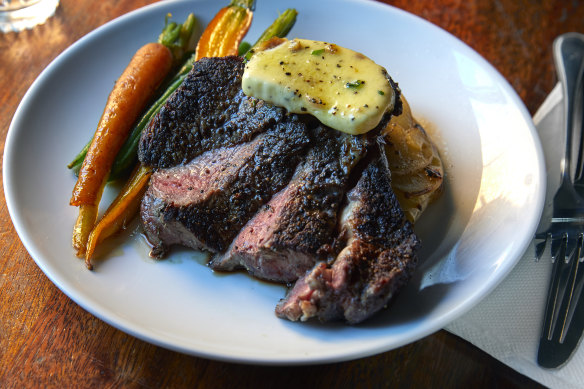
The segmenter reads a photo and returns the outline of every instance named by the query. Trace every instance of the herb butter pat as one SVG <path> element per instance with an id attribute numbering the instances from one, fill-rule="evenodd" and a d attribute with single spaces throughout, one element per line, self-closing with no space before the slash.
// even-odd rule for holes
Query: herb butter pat
<path id="1" fill-rule="evenodd" d="M 256 97 L 285 108 L 290 112 L 313 115 L 322 123 L 337 130 L 354 135 L 365 133 L 377 126 L 386 110 L 392 110 L 395 102 L 395 95 L 386 70 L 360 53 L 330 43 L 301 39 L 287 40 L 275 47 L 257 52 L 246 65 L 242 80 L 242 89 L 246 95 Z"/>

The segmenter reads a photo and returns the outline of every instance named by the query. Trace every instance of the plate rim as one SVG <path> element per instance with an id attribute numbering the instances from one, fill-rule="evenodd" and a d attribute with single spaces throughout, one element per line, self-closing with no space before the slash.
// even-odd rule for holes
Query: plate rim
<path id="1" fill-rule="evenodd" d="M 251 359 L 244 357 L 189 349 L 149 336 L 147 331 L 138 331 L 131 322 L 115 314 L 109 316 L 83 299 L 79 300 L 67 286 L 63 285 L 48 262 L 38 259 L 41 255 L 26 235 L 25 229 L 16 217 L 18 213 L 12 192 L 12 185 L 9 181 L 13 173 L 7 171 L 11 166 L 11 162 L 14 158 L 12 145 L 18 123 L 35 91 L 55 66 L 65 57 L 74 53 L 74 49 L 98 38 L 100 33 L 123 20 L 134 18 L 149 9 L 166 8 L 178 3 L 188 3 L 184 0 L 171 0 L 147 5 L 111 20 L 82 37 L 57 56 L 40 74 L 31 85 L 20 102 L 13 116 L 7 133 L 3 158 L 3 178 L 4 192 L 8 210 L 11 220 L 21 241 L 37 265 L 56 287 L 86 311 L 112 326 L 130 335 L 152 344 L 179 352 L 211 359 L 230 362 L 271 365 L 301 365 L 351 360 L 376 354 L 396 348 L 420 339 L 439 330 L 454 319 L 463 315 L 494 290 L 521 258 L 521 254 L 526 250 L 531 240 L 526 238 L 516 247 L 518 253 L 513 261 L 506 261 L 503 268 L 499 270 L 503 275 L 470 298 L 450 312 L 437 319 L 433 325 L 415 334 L 414 339 L 405 337 L 390 348 L 381 345 L 377 349 L 348 353 L 338 356 L 316 356 L 297 359 L 286 357 L 279 359 L 272 357 Z M 542 149 L 535 126 L 524 104 L 506 79 L 487 61 L 472 48 L 450 33 L 418 16 L 392 6 L 368 0 L 348 0 L 347 3 L 365 4 L 382 8 L 388 7 L 397 12 L 413 17 L 426 26 L 446 34 L 457 41 L 476 56 L 476 60 L 491 68 L 491 73 L 498 77 L 498 83 L 504 86 L 528 125 L 538 158 L 538 170 L 540 179 L 539 192 L 536 196 L 536 215 L 531 225 L 532 235 L 535 231 L 542 211 L 545 197 L 545 166 Z"/>

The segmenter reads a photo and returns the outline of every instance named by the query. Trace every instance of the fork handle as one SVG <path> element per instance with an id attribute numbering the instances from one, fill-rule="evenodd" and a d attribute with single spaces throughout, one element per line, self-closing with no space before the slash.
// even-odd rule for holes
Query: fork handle
<path id="1" fill-rule="evenodd" d="M 582 133 L 583 95 L 584 50 L 584 34 L 576 33 L 566 33 L 557 38 L 554 42 L 553 51 L 557 74 L 563 88 L 564 98 L 564 107 L 565 129 L 566 138 L 564 159 L 562 163 L 561 173 L 562 181 L 572 183 L 572 175 L 571 166 L 573 158 L 577 158 L 576 163 L 575 182 L 582 182 L 584 174 L 584 156 L 582 152 L 582 145 L 583 137 Z M 577 154 L 572 152 L 577 150 Z"/>

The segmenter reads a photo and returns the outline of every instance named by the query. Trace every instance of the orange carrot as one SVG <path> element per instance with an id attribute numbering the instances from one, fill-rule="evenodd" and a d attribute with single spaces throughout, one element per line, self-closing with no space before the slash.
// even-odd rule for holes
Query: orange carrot
<path id="1" fill-rule="evenodd" d="M 94 226 L 101 194 L 106 183 L 113 162 L 119 150 L 129 134 L 132 126 L 170 70 L 173 63 L 173 56 L 167 47 L 158 43 L 148 43 L 138 50 L 116 83 L 109 97 L 92 142 L 82 165 L 70 202 L 74 206 L 80 206 L 80 215 L 74 231 L 73 244 L 78 256 L 84 255 L 86 242 L 88 237 L 87 232 Z"/>
<path id="2" fill-rule="evenodd" d="M 127 136 L 132 126 L 140 114 L 170 70 L 173 59 L 171 52 L 166 46 L 158 43 L 148 43 L 138 50 L 121 76 L 117 81 L 109 97 L 92 142 L 80 171 L 78 180 L 75 186 L 71 200 L 71 205 L 96 204 L 99 190 L 110 169 L 116 155 Z"/>
<path id="3" fill-rule="evenodd" d="M 152 170 L 146 166 L 139 165 L 135 170 L 129 180 L 122 189 L 114 201 L 105 213 L 103 217 L 91 232 L 87 242 L 87 247 L 85 263 L 88 269 L 92 269 L 91 259 L 97 245 L 107 238 L 124 229 L 138 212 L 141 200 L 145 192 Z"/>

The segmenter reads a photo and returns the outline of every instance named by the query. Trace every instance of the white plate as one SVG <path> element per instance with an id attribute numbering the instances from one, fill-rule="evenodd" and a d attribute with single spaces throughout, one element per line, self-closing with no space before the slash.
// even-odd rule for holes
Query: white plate
<path id="1" fill-rule="evenodd" d="M 368 356 L 407 344 L 436 331 L 471 308 L 494 288 L 513 267 L 530 240 L 540 216 L 544 195 L 544 170 L 541 150 L 528 112 L 507 82 L 477 53 L 446 32 L 410 14 L 379 3 L 364 1 L 258 1 L 248 40 L 253 41 L 278 13 L 293 4 L 299 12 L 297 23 L 289 36 L 329 41 L 361 51 L 386 67 L 405 93 L 416 115 L 426 120 L 436 129 L 447 169 L 447 190 L 416 226 L 423 243 L 422 262 L 412 282 L 389 309 L 361 325 L 294 323 L 276 318 L 272 310 L 285 291 L 283 287 L 260 282 L 241 274 L 216 274 L 206 268 L 203 255 L 187 250 L 176 250 L 169 260 L 157 262 L 147 258 L 148 246 L 138 237 L 127 238 L 90 272 L 75 257 L 69 240 L 77 209 L 67 206 L 75 180 L 65 165 L 93 133 L 111 86 L 136 49 L 158 35 L 166 13 L 171 12 L 175 20 L 182 20 L 192 10 L 205 25 L 218 10 L 218 2 L 210 1 L 165 1 L 140 9 L 102 26 L 66 50 L 36 80 L 23 99 L 9 128 L 4 155 L 4 186 L 9 211 L 20 238 L 40 268 L 68 296 L 97 317 L 130 334 L 163 347 L 213 359 L 266 364 L 297 364 L 338 361 Z"/>

